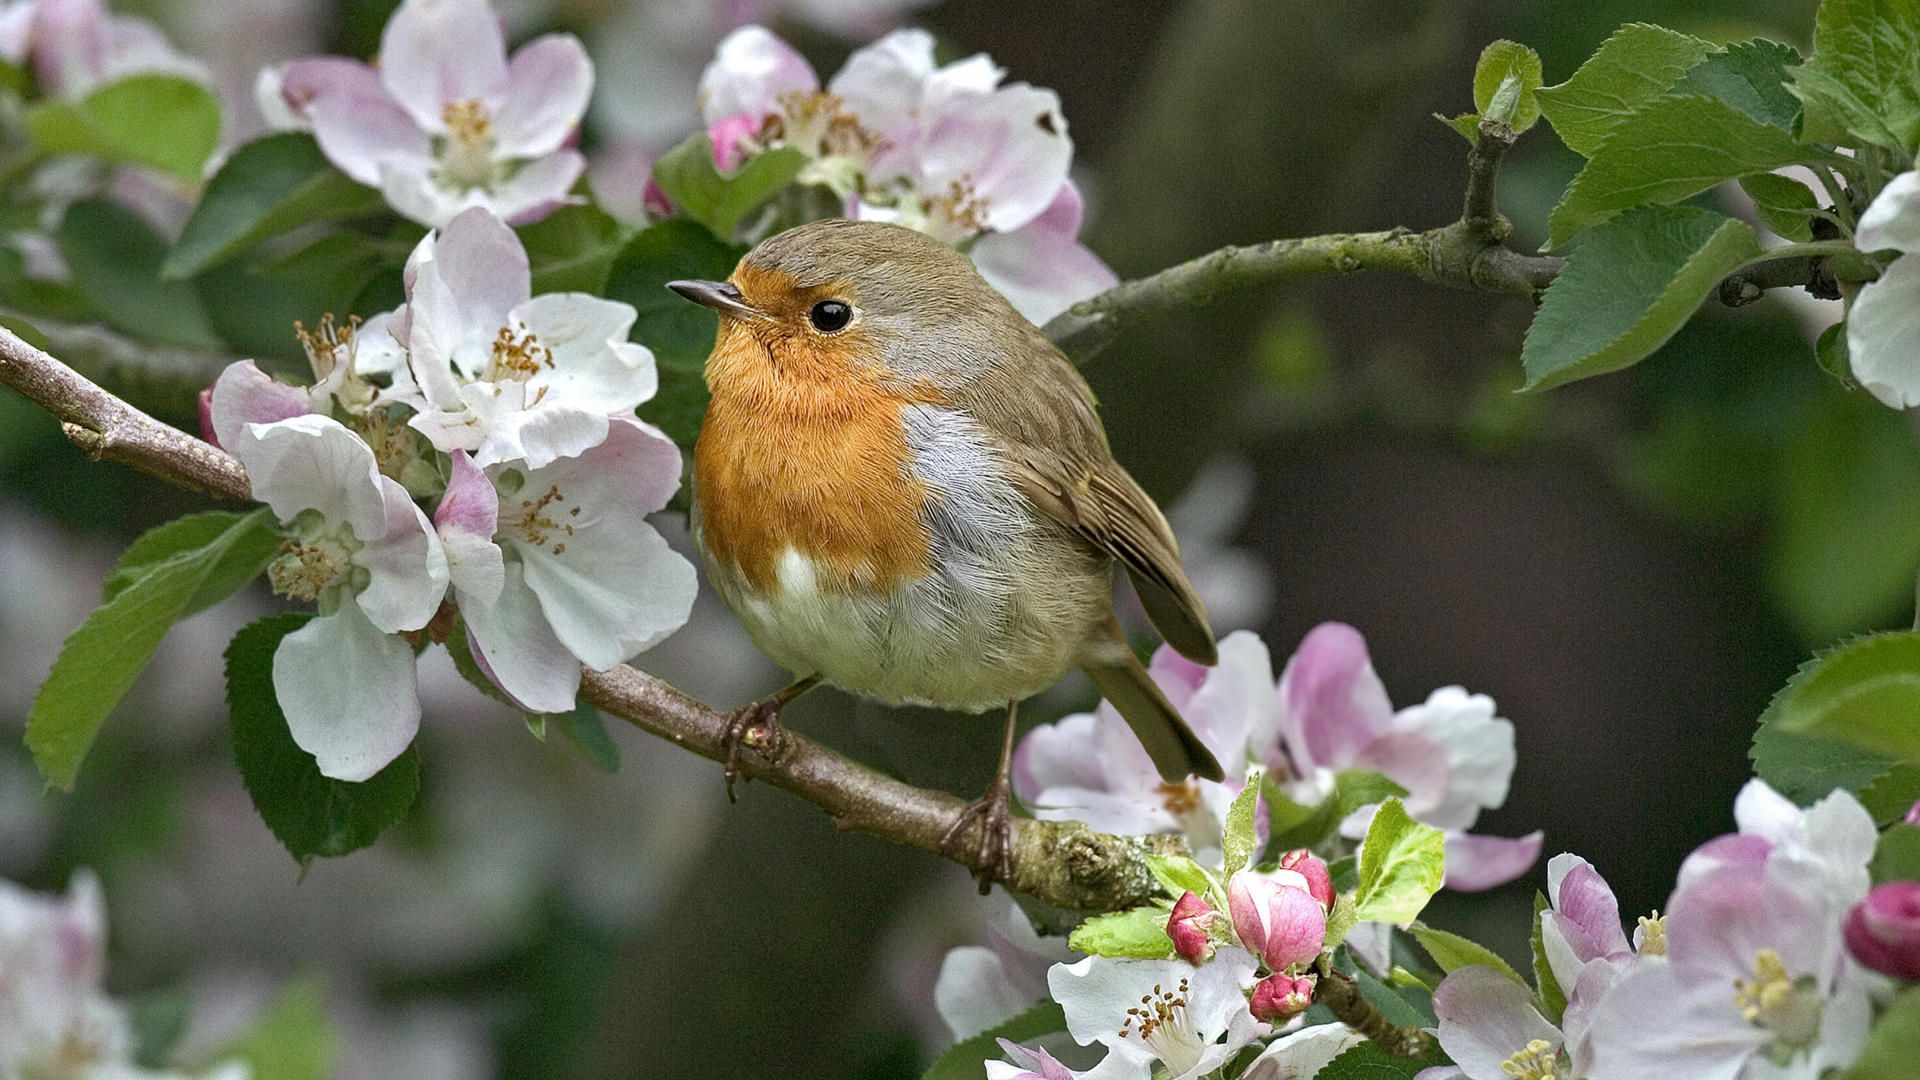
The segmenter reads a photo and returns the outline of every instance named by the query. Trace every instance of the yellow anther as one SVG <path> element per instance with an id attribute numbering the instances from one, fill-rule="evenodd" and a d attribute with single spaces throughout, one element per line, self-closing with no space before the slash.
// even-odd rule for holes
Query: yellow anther
<path id="1" fill-rule="evenodd" d="M 1667 953 L 1666 932 L 1666 917 L 1661 915 L 1656 908 L 1650 916 L 1641 916 L 1638 920 L 1641 936 L 1638 954 L 1644 956 L 1663 956 Z"/>
<path id="2" fill-rule="evenodd" d="M 1559 1074 L 1557 1070 L 1558 1059 L 1557 1052 L 1546 1040 L 1535 1039 L 1500 1064 L 1502 1073 L 1517 1080 L 1558 1080 Z"/>

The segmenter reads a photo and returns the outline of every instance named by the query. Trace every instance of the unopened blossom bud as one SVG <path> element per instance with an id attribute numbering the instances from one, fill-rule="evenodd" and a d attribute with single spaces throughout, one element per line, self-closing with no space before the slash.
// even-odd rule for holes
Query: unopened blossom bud
<path id="1" fill-rule="evenodd" d="M 1292 977 L 1275 973 L 1255 985 L 1249 1007 L 1256 1019 L 1268 1022 L 1282 1021 L 1297 1015 L 1306 1010 L 1311 1004 L 1317 980 L 1313 975 Z"/>
<path id="2" fill-rule="evenodd" d="M 1326 863 L 1303 848 L 1294 850 L 1283 855 L 1279 861 L 1280 868 L 1293 871 L 1305 879 L 1308 891 L 1324 908 L 1330 910 L 1334 903 L 1335 895 Z"/>
<path id="3" fill-rule="evenodd" d="M 1271 876 L 1244 871 L 1235 874 L 1228 884 L 1229 910 L 1236 932 L 1245 946 L 1261 956 L 1269 968 L 1278 973 L 1292 965 L 1310 961 L 1319 955 L 1326 933 L 1326 909 L 1312 896 L 1302 875 L 1284 869 Z"/>
<path id="4" fill-rule="evenodd" d="M 1903 820 L 1905 824 L 1920 825 L 1920 800 L 1917 800 L 1909 809 L 1904 816 Z"/>
<path id="5" fill-rule="evenodd" d="M 759 119 L 743 113 L 721 119 L 709 127 L 708 134 L 712 147 L 715 167 L 723 173 L 731 173 L 743 163 L 748 155 L 749 143 L 759 129 Z"/>
<path id="6" fill-rule="evenodd" d="M 1166 929 L 1178 955 L 1197 966 L 1211 957 L 1214 948 L 1207 929 L 1216 912 L 1192 891 L 1187 891 L 1175 905 L 1171 913 Z"/>
<path id="7" fill-rule="evenodd" d="M 1849 912 L 1845 925 L 1845 941 L 1848 949 L 1857 960 L 1871 969 L 1906 980 L 1920 981 L 1920 881 L 1897 881 L 1883 884 L 1875 888 Z"/>

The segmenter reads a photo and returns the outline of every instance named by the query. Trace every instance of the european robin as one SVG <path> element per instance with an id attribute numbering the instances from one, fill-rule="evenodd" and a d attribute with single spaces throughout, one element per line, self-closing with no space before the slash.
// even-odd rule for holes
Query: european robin
<path id="1" fill-rule="evenodd" d="M 712 397 L 695 450 L 693 533 L 713 585 L 764 652 L 800 677 L 790 688 L 736 712 L 729 745 L 729 785 L 740 739 L 773 750 L 780 706 L 820 681 L 886 701 L 972 711 L 1006 708 L 1001 767 L 987 793 L 946 834 L 949 848 L 970 820 L 980 820 L 978 868 L 1008 875 L 1010 757 L 1017 704 L 1079 666 L 1127 720 L 1166 782 L 1222 777 L 1221 767 L 1155 685 L 1122 636 L 1112 608 L 1112 564 L 1119 560 L 1159 633 L 1183 656 L 1211 666 L 1218 655 L 1203 607 L 1181 567 L 1175 538 L 1157 506 L 1112 456 L 1089 387 L 1066 357 L 946 243 L 893 224 L 834 220 L 814 223 L 772 237 L 748 252 L 726 282 L 676 281 L 669 288 L 720 313 L 717 341 L 704 369 Z"/>

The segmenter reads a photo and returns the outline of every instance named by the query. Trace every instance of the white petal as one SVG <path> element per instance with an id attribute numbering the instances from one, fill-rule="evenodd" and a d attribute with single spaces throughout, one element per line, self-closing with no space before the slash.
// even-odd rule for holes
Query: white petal
<path id="1" fill-rule="evenodd" d="M 482 203 L 511 225 L 524 225 L 539 220 L 560 206 L 581 200 L 568 194 L 585 170 L 585 156 L 570 148 L 563 148 L 544 156 L 525 162 L 507 179 L 494 187 Z"/>
<path id="2" fill-rule="evenodd" d="M 1909 253 L 1920 251 L 1920 172 L 1909 170 L 1894 177 L 1874 199 L 1860 217 L 1855 236 L 1856 245 L 1862 252 L 1872 252 L 1888 249 Z"/>
<path id="3" fill-rule="evenodd" d="M 303 111 L 323 152 L 335 166 L 359 183 L 386 187 L 388 173 L 422 177 L 433 167 L 430 137 L 385 93 L 368 92 L 362 93 L 329 92 L 314 96 Z"/>
<path id="4" fill-rule="evenodd" d="M 1609 994 L 1596 1017 L 1591 1038 L 1593 1061 L 1589 1080 L 1736 1080 L 1746 1062 L 1769 1040 L 1767 1031 L 1740 1019 L 1728 984 L 1705 984 L 1693 989 L 1680 985 L 1668 963 L 1642 963 Z"/>
<path id="5" fill-rule="evenodd" d="M 348 524 L 361 541 L 377 539 L 387 532 L 387 516 L 381 492 L 380 474 L 371 448 L 355 434 L 329 417 L 307 413 L 270 424 L 247 424 L 229 448 L 247 469 L 253 495 L 269 504 L 281 521 L 290 521 L 304 510 L 315 509 L 329 522 Z"/>
<path id="6" fill-rule="evenodd" d="M 1449 768 L 1447 792 L 1439 805 L 1421 814 L 1420 820 L 1444 829 L 1465 830 L 1473 825 L 1481 808 L 1496 808 L 1504 803 L 1516 761 L 1513 723 L 1496 716 L 1494 702 L 1485 695 L 1471 694 L 1456 686 L 1435 690 L 1425 703 L 1401 711 L 1393 718 L 1392 729 L 1420 733 L 1445 749 Z"/>
<path id="7" fill-rule="evenodd" d="M 507 158 L 530 158 L 542 156 L 560 148 L 580 125 L 594 82 L 594 67 L 579 39 L 570 34 L 548 34 L 528 43 L 514 54 L 508 66 L 506 95 L 494 123 L 496 153 Z"/>
<path id="8" fill-rule="evenodd" d="M 1047 209 L 1067 177 L 1073 151 L 1057 93 L 1016 83 L 987 94 L 957 95 L 929 109 L 938 109 L 931 118 L 922 119 L 922 136 L 917 152 L 921 190 L 925 193 L 943 192 L 952 183 L 966 183 L 986 205 L 986 225 L 997 231 L 1006 232 L 1027 224 Z"/>
<path id="9" fill-rule="evenodd" d="M 1241 1080 L 1312 1080 L 1333 1058 L 1366 1041 L 1366 1037 L 1340 1023 L 1327 1023 L 1304 1028 L 1277 1039 L 1249 1065 Z"/>
<path id="10" fill-rule="evenodd" d="M 516 235 L 501 218 L 481 207 L 462 212 L 441 230 L 429 261 L 420 268 L 420 276 L 433 275 L 448 287 L 450 300 L 457 305 L 460 323 L 469 334 L 478 334 L 490 341 L 499 328 L 510 324 L 510 312 L 531 296 L 530 264 L 524 248 Z"/>
<path id="11" fill-rule="evenodd" d="M 507 88 L 507 64 L 503 26 L 485 0 L 405 0 L 390 18 L 383 32 L 379 55 L 380 77 L 391 93 L 423 129 L 436 133 L 447 131 L 443 111 L 448 104 L 472 100 L 497 108 Z"/>
<path id="12" fill-rule="evenodd" d="M 561 458 L 575 457 L 602 444 L 607 437 L 610 419 L 604 411 L 564 406 L 515 411 L 502 411 L 480 426 L 487 434 L 473 452 L 475 462 L 483 467 L 509 462 L 521 462 L 529 468 L 542 468 Z"/>
<path id="13" fill-rule="evenodd" d="M 1091 298 L 1118 284 L 1118 276 L 1089 249 L 1076 242 L 1055 248 L 1030 235 L 1037 221 L 1008 233 L 989 232 L 978 238 L 969 252 L 983 278 L 1011 302 L 1023 317 L 1040 326 L 1077 303 Z"/>
<path id="14" fill-rule="evenodd" d="M 442 227 L 463 211 L 485 203 L 485 194 L 478 188 L 463 193 L 441 186 L 431 175 L 435 166 L 430 160 L 422 163 L 383 164 L 375 176 L 362 182 L 377 186 L 391 208 L 405 218 L 430 228 Z"/>
<path id="15" fill-rule="evenodd" d="M 215 436 L 223 447 L 231 448 L 239 443 L 245 425 L 252 423 L 269 423 L 308 413 L 311 409 L 308 396 L 303 390 L 277 381 L 259 370 L 252 360 L 244 360 L 228 365 L 216 380 L 211 393 L 210 418 Z"/>
<path id="16" fill-rule="evenodd" d="M 386 530 L 353 555 L 353 562 L 368 569 L 370 581 L 357 600 L 369 619 L 379 629 L 389 632 L 418 629 L 432 619 L 444 595 L 449 577 L 446 554 L 428 519 L 398 482 L 383 476 L 379 477 Z"/>
<path id="17" fill-rule="evenodd" d="M 344 600 L 335 614 L 316 618 L 283 639 L 272 660 L 275 693 L 296 744 L 315 757 L 322 775 L 358 783 L 372 776 L 403 752 L 417 733 L 420 717 L 412 649 L 400 638 L 380 632 L 351 600 Z"/>
<path id="18" fill-rule="evenodd" d="M 524 326 L 551 355 L 552 367 L 537 373 L 529 381 L 530 394 L 542 404 L 587 407 L 607 414 L 629 412 L 653 396 L 658 384 L 653 354 L 645 346 L 626 340 L 637 314 L 632 306 L 582 293 L 554 293 L 541 295 L 515 307 L 509 315 L 511 326 Z"/>
<path id="19" fill-rule="evenodd" d="M 505 565 L 503 583 L 494 602 L 460 600 L 473 646 L 481 655 L 495 683 L 527 709 L 538 712 L 563 713 L 574 709 L 581 671 L 579 660 L 556 638 L 532 591 L 523 582 L 521 564 L 514 562 Z"/>
<path id="20" fill-rule="evenodd" d="M 932 34 L 918 28 L 898 30 L 854 52 L 828 85 L 828 90 L 844 100 L 865 128 L 887 139 L 897 150 L 886 155 L 891 162 L 897 154 L 912 155 L 918 142 L 917 116 L 926 82 L 934 72 Z"/>
<path id="21" fill-rule="evenodd" d="M 1456 969 L 1437 987 L 1432 1003 L 1439 1020 L 1438 1037 L 1443 1049 L 1474 1080 L 1505 1080 L 1500 1064 L 1535 1040 L 1543 1040 L 1557 1050 L 1562 1042 L 1561 1033 L 1531 1006 L 1529 989 L 1488 966 L 1472 965 Z"/>
<path id="22" fill-rule="evenodd" d="M 779 111 L 778 98 L 783 92 L 809 92 L 819 89 L 818 78 L 804 57 L 776 35 L 762 27 L 750 24 L 735 30 L 722 40 L 713 59 L 700 76 L 696 100 L 705 124 L 710 125 L 727 118 L 744 114 L 757 119 Z"/>
<path id="23" fill-rule="evenodd" d="M 1904 256 L 1894 259 L 1877 280 L 1863 285 L 1850 307 L 1845 324 L 1851 369 L 1855 378 L 1882 403 L 1898 410 L 1920 405 L 1920 258 Z"/>
<path id="24" fill-rule="evenodd" d="M 1036 1003 L 1017 990 L 1006 976 L 1000 957 L 986 946 L 966 945 L 950 949 L 942 960 L 934 988 L 935 1008 L 957 1041 L 967 1039 L 1017 1016 Z"/>

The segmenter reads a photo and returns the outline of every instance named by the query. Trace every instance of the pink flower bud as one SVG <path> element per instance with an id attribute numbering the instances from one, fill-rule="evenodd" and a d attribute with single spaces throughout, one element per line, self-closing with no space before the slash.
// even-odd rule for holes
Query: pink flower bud
<path id="1" fill-rule="evenodd" d="M 708 134 L 712 145 L 715 167 L 724 173 L 730 173 L 743 163 L 747 155 L 744 144 L 756 134 L 759 128 L 759 119 L 744 113 L 721 119 L 709 127 Z"/>
<path id="2" fill-rule="evenodd" d="M 1244 946 L 1262 956 L 1268 967 L 1277 973 L 1292 965 L 1310 961 L 1319 955 L 1326 933 L 1326 909 L 1311 895 L 1300 873 L 1284 870 L 1271 877 L 1244 870 L 1234 875 L 1228 885 L 1229 910 L 1236 932 Z"/>
<path id="3" fill-rule="evenodd" d="M 1906 980 L 1920 981 L 1920 881 L 1896 881 L 1877 886 L 1849 912 L 1844 929 L 1846 946 L 1856 959 L 1871 969 Z"/>
<path id="4" fill-rule="evenodd" d="M 1312 975 L 1293 977 L 1275 973 L 1255 985 L 1250 1003 L 1250 1010 L 1256 1019 L 1269 1022 L 1286 1020 L 1304 1011 L 1311 1005 L 1317 979 Z"/>
<path id="5" fill-rule="evenodd" d="M 1206 961 L 1214 953 L 1207 927 L 1215 913 L 1201 898 L 1191 891 L 1187 891 L 1174 906 L 1166 930 L 1179 956 L 1197 965 Z"/>
<path id="6" fill-rule="evenodd" d="M 1920 800 L 1917 800 L 1909 809 L 1904 816 L 1903 821 L 1907 824 L 1920 825 Z"/>
<path id="7" fill-rule="evenodd" d="M 1284 854 L 1279 861 L 1279 867 L 1298 873 L 1305 879 L 1309 893 L 1326 909 L 1330 910 L 1333 905 L 1335 896 L 1327 864 L 1304 849 L 1297 849 Z"/>

